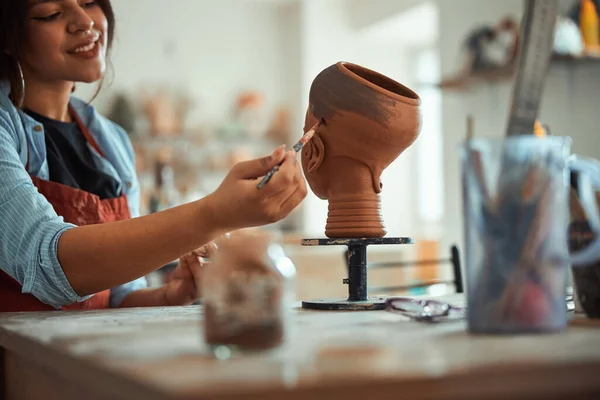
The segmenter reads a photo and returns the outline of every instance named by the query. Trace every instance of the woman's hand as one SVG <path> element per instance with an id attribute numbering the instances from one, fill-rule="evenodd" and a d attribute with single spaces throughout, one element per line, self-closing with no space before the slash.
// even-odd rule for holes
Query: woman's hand
<path id="1" fill-rule="evenodd" d="M 210 261 L 208 259 L 213 256 L 217 249 L 216 244 L 212 242 L 184 256 L 179 259 L 179 264 L 171 275 L 170 280 L 163 288 L 164 292 L 165 305 L 171 306 L 180 305 L 187 305 L 201 297 L 200 286 L 203 270 Z"/>
<path id="2" fill-rule="evenodd" d="M 284 146 L 280 146 L 269 156 L 258 159 L 237 163 L 229 173 L 216 191 L 209 196 L 213 203 L 214 217 L 218 224 L 230 231 L 244 228 L 264 225 L 276 222 L 284 218 L 301 203 L 307 194 L 306 183 L 294 150 L 284 152 Z M 281 163 L 280 169 L 273 176 L 261 189 L 257 189 L 258 183 L 272 168 Z"/>

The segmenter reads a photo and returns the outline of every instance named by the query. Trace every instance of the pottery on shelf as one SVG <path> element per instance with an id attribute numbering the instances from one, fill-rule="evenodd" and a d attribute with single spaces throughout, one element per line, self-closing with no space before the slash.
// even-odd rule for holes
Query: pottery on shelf
<path id="1" fill-rule="evenodd" d="M 141 96 L 142 110 L 148 123 L 151 136 L 164 137 L 181 136 L 184 130 L 186 119 L 193 104 L 193 100 L 187 93 L 161 87 L 157 91 L 153 92 L 145 88 L 141 92 Z"/>
<path id="2" fill-rule="evenodd" d="M 325 235 L 331 238 L 381 237 L 387 234 L 382 216 L 380 197 L 383 185 L 380 179 L 381 173 L 406 149 L 415 141 L 420 132 L 422 123 L 419 96 L 409 88 L 377 72 L 352 63 L 340 62 L 330 66 L 317 75 L 311 86 L 304 128 L 305 133 L 318 122 L 322 122 L 311 140 L 305 145 L 301 156 L 303 169 L 312 192 L 321 199 L 328 200 L 328 213 Z"/>

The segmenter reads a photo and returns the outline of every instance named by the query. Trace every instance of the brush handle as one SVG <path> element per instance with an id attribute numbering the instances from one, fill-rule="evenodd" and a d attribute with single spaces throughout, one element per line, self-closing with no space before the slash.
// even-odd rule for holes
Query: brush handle
<path id="1" fill-rule="evenodd" d="M 279 169 L 280 168 L 279 164 L 271 169 L 259 183 L 257 186 L 257 189 L 261 189 L 272 177 Z"/>
<path id="2" fill-rule="evenodd" d="M 272 168 L 259 183 L 257 186 L 257 189 L 261 189 L 273 176 L 280 168 L 281 163 Z M 298 154 L 303 147 L 305 143 L 299 142 L 297 144 L 293 146 L 294 151 Z"/>

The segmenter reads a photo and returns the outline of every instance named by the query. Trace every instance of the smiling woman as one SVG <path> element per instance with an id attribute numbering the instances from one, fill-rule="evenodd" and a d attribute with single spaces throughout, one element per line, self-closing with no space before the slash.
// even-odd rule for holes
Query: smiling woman
<path id="1" fill-rule="evenodd" d="M 91 83 L 103 80 L 116 21 L 109 0 L 0 0 L 0 312 L 60 309 L 92 309 L 123 306 L 179 305 L 190 303 L 200 296 L 195 283 L 201 278 L 202 262 L 213 240 L 233 230 L 273 223 L 287 216 L 306 197 L 306 186 L 293 152 L 285 153 L 281 147 L 270 156 L 236 164 L 218 189 L 205 198 L 148 216 L 139 217 L 140 188 L 136 178 L 135 159 L 129 138 L 122 128 L 98 113 L 94 107 L 72 96 L 75 82 Z M 145 275 L 178 258 L 180 262 L 169 283 L 157 289 L 146 289 Z M 280 163 L 279 173 L 260 192 L 255 188 L 261 177 Z"/>
<path id="2" fill-rule="evenodd" d="M 102 78 L 106 68 L 107 54 L 112 43 L 115 21 L 113 11 L 109 0 L 101 0 L 77 2 L 71 1 L 32 0 L 28 1 L 7 1 L 2 8 L 1 22 L 5 28 L 0 40 L 0 46 L 4 51 L 0 56 L 0 76 L 8 77 L 11 87 L 11 99 L 17 106 L 24 98 L 22 79 L 27 78 L 28 86 L 35 90 L 36 82 L 60 79 L 70 86 L 77 81 L 91 83 Z M 63 29 L 67 20 L 67 30 Z"/>

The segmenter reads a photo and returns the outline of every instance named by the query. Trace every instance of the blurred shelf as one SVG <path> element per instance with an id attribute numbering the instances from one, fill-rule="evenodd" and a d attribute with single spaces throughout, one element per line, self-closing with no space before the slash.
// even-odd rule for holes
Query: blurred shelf
<path id="1" fill-rule="evenodd" d="M 184 133 L 168 135 L 169 134 L 161 135 L 153 135 L 149 133 L 132 132 L 129 136 L 132 141 L 137 142 L 141 141 L 150 143 L 169 144 L 176 142 L 181 143 L 195 143 L 199 141 L 204 141 L 205 137 L 200 133 Z"/>
<path id="2" fill-rule="evenodd" d="M 513 79 L 516 69 L 515 64 L 501 68 L 484 70 L 473 73 L 466 76 L 460 76 L 445 79 L 435 86 L 443 90 L 465 91 L 478 84 L 485 83 L 490 84 L 509 81 Z M 575 67 L 583 65 L 600 65 L 600 57 L 586 56 L 580 57 L 556 54 L 552 56 L 551 66 L 560 66 Z"/>
<path id="3" fill-rule="evenodd" d="M 261 145 L 273 143 L 275 141 L 263 136 L 254 137 L 248 136 L 237 136 L 231 137 L 214 135 L 206 136 L 200 133 L 169 135 L 153 135 L 142 133 L 134 133 L 130 135 L 131 141 L 136 144 L 143 144 L 149 146 L 160 146 L 164 145 L 173 146 L 186 146 L 190 145 L 195 146 L 230 146 L 241 145 L 245 146 L 252 145 Z"/>
<path id="4" fill-rule="evenodd" d="M 443 90 L 455 90 L 460 91 L 467 90 L 476 85 L 483 82 L 486 83 L 494 83 L 508 81 L 513 78 L 516 68 L 512 65 L 496 69 L 488 69 L 474 72 L 466 76 L 459 76 L 442 80 L 437 86 L 438 87 Z"/>
<path id="5" fill-rule="evenodd" d="M 583 56 L 579 57 L 575 56 L 555 54 L 552 59 L 552 63 L 555 65 L 561 65 L 574 66 L 574 67 L 582 65 L 600 65 L 600 56 Z"/>

